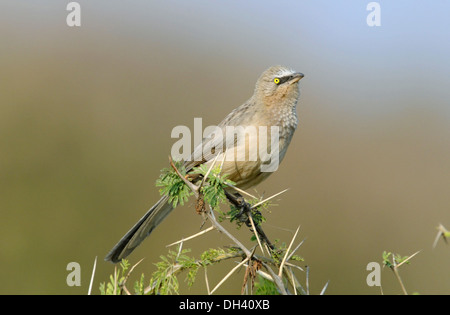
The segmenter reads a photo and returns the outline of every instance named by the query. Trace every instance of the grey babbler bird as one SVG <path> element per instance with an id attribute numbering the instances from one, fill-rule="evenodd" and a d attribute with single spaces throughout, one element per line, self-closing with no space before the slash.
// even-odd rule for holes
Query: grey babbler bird
<path id="1" fill-rule="evenodd" d="M 251 98 L 243 104 L 235 109 L 217 126 L 224 131 L 227 126 L 239 126 L 246 127 L 253 126 L 257 128 L 261 126 L 272 127 L 278 127 L 278 163 L 282 160 L 289 145 L 298 123 L 296 108 L 300 93 L 298 83 L 305 75 L 282 66 L 273 66 L 263 72 L 257 81 L 254 92 Z M 262 159 L 250 160 L 230 160 L 228 154 L 241 150 L 248 150 L 259 144 L 259 138 L 253 139 L 247 139 L 243 145 L 234 141 L 234 145 L 223 150 L 210 150 L 208 154 L 203 153 L 202 158 L 198 160 L 194 159 L 184 162 L 187 174 L 195 167 L 203 163 L 210 164 L 219 153 L 227 155 L 222 167 L 222 173 L 227 174 L 229 179 L 235 182 L 238 188 L 245 189 L 255 186 L 269 176 L 272 172 L 265 172 L 261 170 Z M 168 196 L 163 196 L 121 239 L 106 256 L 104 260 L 116 263 L 126 257 L 164 220 L 174 208 L 168 201 Z M 205 146 L 212 139 L 205 137 L 201 145 Z M 190 180 L 194 182 L 199 179 L 194 176 Z M 199 148 L 194 149 L 193 155 Z"/>

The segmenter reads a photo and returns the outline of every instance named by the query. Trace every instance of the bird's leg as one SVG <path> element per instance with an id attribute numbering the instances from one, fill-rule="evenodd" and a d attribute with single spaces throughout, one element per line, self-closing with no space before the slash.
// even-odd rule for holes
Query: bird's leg
<path id="1" fill-rule="evenodd" d="M 245 199 L 238 193 L 232 194 L 225 190 L 225 194 L 229 202 L 234 206 L 239 209 L 239 213 L 235 216 L 240 222 L 244 222 L 247 226 L 251 226 L 250 222 L 248 218 L 248 215 L 251 211 L 251 205 L 245 201 Z"/>
<path id="2" fill-rule="evenodd" d="M 252 226 L 249 218 L 252 214 L 251 205 L 245 201 L 245 199 L 239 193 L 231 194 L 225 190 L 225 194 L 229 202 L 237 208 L 239 209 L 239 213 L 235 216 L 240 222 L 244 222 L 248 227 Z M 255 224 L 255 229 L 259 236 L 267 245 L 273 251 L 275 248 L 266 235 L 262 228 L 260 224 Z"/>

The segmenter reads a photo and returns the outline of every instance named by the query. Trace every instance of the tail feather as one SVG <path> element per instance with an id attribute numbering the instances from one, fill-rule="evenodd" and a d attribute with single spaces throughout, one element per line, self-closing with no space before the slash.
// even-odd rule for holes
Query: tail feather
<path id="1" fill-rule="evenodd" d="M 105 260 L 115 263 L 119 262 L 133 251 L 167 216 L 173 210 L 173 206 L 168 201 L 168 197 L 164 196 L 151 208 L 148 211 L 122 238 L 105 257 Z"/>

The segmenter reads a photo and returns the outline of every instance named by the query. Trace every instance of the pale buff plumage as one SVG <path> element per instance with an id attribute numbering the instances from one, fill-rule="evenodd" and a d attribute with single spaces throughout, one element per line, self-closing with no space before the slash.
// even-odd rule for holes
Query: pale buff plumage
<path id="1" fill-rule="evenodd" d="M 231 112 L 218 126 L 224 135 L 224 146 L 216 147 L 205 154 L 201 154 L 201 159 L 184 162 L 188 172 L 194 167 L 203 163 L 210 164 L 219 153 L 218 161 L 223 159 L 222 153 L 226 155 L 223 164 L 222 173 L 228 174 L 228 178 L 235 182 L 237 187 L 244 189 L 255 186 L 268 177 L 272 172 L 261 172 L 261 160 L 259 156 L 254 160 L 235 161 L 237 152 L 245 151 L 248 158 L 250 150 L 259 143 L 259 135 L 248 134 L 245 141 L 240 142 L 241 146 L 233 140 L 233 150 L 226 150 L 226 141 L 225 130 L 227 126 L 240 126 L 244 127 L 253 126 L 257 131 L 260 126 L 266 126 L 269 131 L 271 126 L 279 126 L 279 164 L 284 157 L 298 123 L 296 108 L 299 97 L 298 81 L 302 78 L 302 74 L 281 66 L 274 66 L 263 72 L 256 84 L 253 96 L 246 102 Z M 173 209 L 172 205 L 168 202 L 168 197 L 164 196 L 136 223 L 114 247 L 104 259 L 115 263 L 128 256 L 164 219 Z M 193 156 L 198 156 L 198 152 L 212 140 L 206 136 L 201 146 L 194 149 Z M 263 148 L 270 153 L 270 135 L 269 135 L 268 148 Z M 277 78 L 282 79 L 278 85 L 273 81 Z"/>

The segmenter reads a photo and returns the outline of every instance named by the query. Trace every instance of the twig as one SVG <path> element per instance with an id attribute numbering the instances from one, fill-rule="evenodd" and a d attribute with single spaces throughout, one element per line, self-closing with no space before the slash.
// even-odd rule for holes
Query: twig
<path id="1" fill-rule="evenodd" d="M 242 243 L 223 227 L 216 219 L 214 215 L 214 211 L 209 204 L 209 211 L 202 211 L 203 218 L 211 221 L 212 226 L 206 230 L 188 238 L 191 239 L 205 233 L 214 228 L 225 235 L 236 244 L 237 247 L 245 254 L 246 258 L 229 272 L 210 292 L 206 269 L 205 270 L 205 279 L 207 286 L 208 293 L 212 294 L 242 265 L 252 260 L 254 256 L 255 246 L 251 253 Z M 237 207 L 246 210 L 248 217 L 247 225 L 252 227 L 255 232 L 259 246 L 264 253 L 259 237 L 260 236 L 268 247 L 273 250 L 275 248 L 270 242 L 259 224 L 255 224 L 253 219 L 251 210 L 256 208 L 263 203 L 287 191 L 287 189 L 266 199 L 257 203 L 252 207 L 244 201 L 240 201 L 232 194 L 225 190 L 225 194 L 228 200 Z M 264 260 L 276 265 L 275 261 L 263 257 L 261 263 L 270 275 L 279 292 L 284 295 L 289 294 L 285 286 L 281 277 L 285 266 L 290 266 L 287 261 L 303 242 L 298 245 L 293 252 L 289 254 L 291 248 L 299 230 L 299 226 L 285 254 L 282 262 L 279 268 L 279 276 L 272 270 Z M 185 178 L 177 169 L 171 158 L 169 157 L 170 164 L 177 174 L 193 192 L 197 199 L 199 198 L 201 185 L 197 186 Z M 183 269 L 181 265 L 177 264 L 179 266 L 173 266 L 171 275 Z M 297 287 L 295 283 L 295 277 L 290 269 L 294 290 L 297 293 Z M 217 155 L 207 173 L 208 176 L 217 161 Z M 238 191 L 255 198 L 247 193 L 231 185 L 227 185 Z M 155 283 L 146 288 L 145 292 L 149 292 L 155 287 Z M 173 245 L 185 241 L 184 239 L 167 246 Z M 204 176 L 202 183 L 203 184 L 207 176 Z"/>
<path id="2" fill-rule="evenodd" d="M 273 270 L 264 262 L 262 262 L 262 264 L 266 269 L 268 271 L 279 291 L 281 295 L 286 295 L 288 294 L 284 285 L 283 282 L 279 276 L 275 274 Z"/>
<path id="3" fill-rule="evenodd" d="M 178 249 L 177 257 L 176 255 L 175 261 L 178 261 L 180 255 L 182 251 L 183 243 L 184 243 L 182 239 L 182 243 L 181 241 L 179 248 Z"/>
<path id="4" fill-rule="evenodd" d="M 409 260 L 410 259 L 417 255 L 420 251 L 419 251 L 415 253 L 406 258 L 402 259 L 402 261 L 401 263 L 397 265 L 397 263 L 395 255 L 392 256 L 392 258 L 393 264 L 390 264 L 389 266 L 392 271 L 393 271 L 396 278 L 399 283 L 404 294 L 404 295 L 408 295 L 408 294 L 402 280 L 398 271 L 399 267 L 408 262 Z"/>
<path id="5" fill-rule="evenodd" d="M 219 156 L 218 154 L 214 159 L 211 165 L 207 171 L 204 177 L 203 178 L 201 183 L 199 187 L 202 187 L 204 183 L 209 175 L 211 171 L 215 165 L 216 162 Z"/>
<path id="6" fill-rule="evenodd" d="M 283 259 L 280 265 L 279 270 L 279 274 L 278 272 L 279 277 L 281 277 L 283 270 L 284 265 L 286 261 L 286 259 L 291 248 L 295 239 L 300 228 L 300 226 L 299 226 L 296 231 L 285 254 Z"/>
<path id="7" fill-rule="evenodd" d="M 235 186 L 228 183 L 225 183 L 227 186 L 235 190 L 239 193 L 246 195 L 251 198 L 253 199 L 257 199 L 258 198 L 254 196 L 244 190 L 241 189 Z"/>
<path id="8" fill-rule="evenodd" d="M 228 253 L 221 255 L 220 255 L 214 259 L 214 262 L 218 262 L 229 259 L 243 256 L 243 251 L 241 250 L 242 251 L 237 251 L 232 253 Z M 182 271 L 186 268 L 181 265 L 182 264 L 176 263 L 172 266 L 172 267 L 170 271 L 165 277 L 169 277 Z M 147 294 L 152 291 L 156 287 L 157 281 L 152 282 L 149 286 L 145 288 L 144 293 L 145 294 Z M 203 266 L 203 262 L 200 260 L 198 260 L 193 263 L 199 266 Z"/>
<path id="9" fill-rule="evenodd" d="M 210 227 L 206 229 L 188 237 L 170 244 L 168 245 L 166 245 L 166 247 L 170 247 L 174 245 L 176 245 L 185 241 L 190 240 L 196 237 L 206 233 L 212 230 L 214 230 L 214 226 L 210 226 Z"/>
<path id="10" fill-rule="evenodd" d="M 434 242 L 433 244 L 433 248 L 435 248 L 440 237 L 442 236 L 442 237 L 446 244 L 448 243 L 448 242 L 447 238 L 450 237 L 450 232 L 441 224 L 439 224 L 438 228 L 438 232 Z"/>
<path id="11" fill-rule="evenodd" d="M 309 295 L 309 266 L 306 266 L 306 295 Z"/>
<path id="12" fill-rule="evenodd" d="M 128 295 L 132 295 L 131 294 L 128 290 L 126 286 L 126 283 L 131 274 L 136 266 L 140 264 L 144 259 L 143 257 L 142 259 L 137 262 L 137 263 L 132 266 L 125 277 L 123 281 L 120 285 L 120 288 L 123 288 L 126 292 Z"/>
<path id="13" fill-rule="evenodd" d="M 251 215 L 250 214 L 249 218 L 252 228 L 254 232 L 254 234 L 257 240 L 259 246 L 263 254 L 264 254 L 264 250 L 262 246 L 257 232 L 256 229 L 254 222 L 254 221 Z"/>
<path id="14" fill-rule="evenodd" d="M 418 251 L 405 259 L 399 264 L 395 267 L 398 268 L 405 263 L 408 262 L 408 261 L 419 253 L 420 253 L 420 250 Z"/>
<path id="15" fill-rule="evenodd" d="M 218 223 L 213 215 L 211 215 L 212 209 L 210 205 L 210 210 L 207 214 L 207 216 L 211 221 L 214 227 L 219 231 L 223 233 L 229 238 L 244 252 L 246 256 L 249 256 L 251 253 L 245 246 L 230 233 L 221 225 Z"/>
<path id="16" fill-rule="evenodd" d="M 125 285 L 123 286 L 122 287 L 122 288 L 125 292 L 127 295 L 132 295 L 130 291 L 129 291 Z"/>
<path id="17" fill-rule="evenodd" d="M 292 278 L 294 279 L 294 283 L 292 285 L 294 286 L 295 284 L 295 289 L 301 291 L 302 296 L 303 295 L 306 295 L 306 292 L 296 277 L 293 271 L 292 272 L 292 267 L 297 267 L 299 266 L 291 265 L 289 269 L 290 270 L 292 274 Z M 304 270 L 300 268 L 302 271 Z M 286 265 L 288 265 L 287 263 Z"/>
<path id="18" fill-rule="evenodd" d="M 404 295 L 408 295 L 408 294 L 404 285 L 398 272 L 397 268 L 394 267 L 392 270 L 393 270 L 395 276 L 400 284 L 402 290 L 404 294 Z"/>
<path id="19" fill-rule="evenodd" d="M 295 268 L 303 272 L 304 272 L 304 268 L 303 270 L 301 267 L 291 263 L 290 264 L 287 260 L 285 263 L 286 267 L 287 266 Z"/>
<path id="20" fill-rule="evenodd" d="M 329 280 L 325 285 L 320 293 L 320 295 L 324 295 L 329 283 Z"/>
<path id="21" fill-rule="evenodd" d="M 300 242 L 297 246 L 289 255 L 286 260 L 285 264 L 287 265 L 287 261 L 289 261 L 294 254 L 298 249 L 304 242 L 306 240 L 304 240 Z M 301 269 L 300 266 L 299 268 Z"/>
<path id="22" fill-rule="evenodd" d="M 294 289 L 294 294 L 298 294 L 297 290 L 298 291 L 302 291 L 301 292 L 302 295 L 306 295 L 306 292 L 299 282 L 292 270 L 292 267 L 297 267 L 297 266 L 290 264 L 289 268 L 284 267 L 286 268 L 283 269 L 283 274 L 284 276 L 289 282 Z M 288 265 L 287 262 L 285 266 L 289 266 Z"/>
<path id="23" fill-rule="evenodd" d="M 91 293 L 94 277 L 95 271 L 96 269 L 97 257 L 96 255 L 94 262 L 93 269 L 90 282 L 88 291 L 88 295 L 91 295 Z"/>
<path id="24" fill-rule="evenodd" d="M 235 271 L 249 260 L 250 260 L 251 257 L 249 256 L 246 258 L 240 263 L 231 270 L 216 286 L 209 294 L 211 295 L 212 294 L 230 277 Z"/>
<path id="25" fill-rule="evenodd" d="M 260 205 L 274 198 L 275 197 L 280 195 L 284 193 L 289 190 L 289 189 L 290 188 L 286 189 L 267 198 L 257 203 L 250 208 L 253 209 L 254 209 Z"/>
<path id="26" fill-rule="evenodd" d="M 296 287 L 295 280 L 292 269 L 290 267 L 289 270 L 289 275 L 291 276 L 291 280 L 290 278 L 294 291 L 294 295 L 297 295 L 297 291 Z"/>
<path id="27" fill-rule="evenodd" d="M 240 198 L 239 198 L 225 190 L 225 194 L 229 202 L 235 206 L 237 208 L 241 208 L 243 213 L 245 212 L 248 217 L 252 216 L 251 210 L 249 204 L 242 200 L 239 200 L 243 197 L 241 195 Z M 269 247 L 269 248 L 273 250 L 275 246 L 273 246 L 268 238 L 260 225 L 258 224 L 259 225 L 255 225 L 255 227 L 256 231 L 263 240 Z"/>
<path id="28" fill-rule="evenodd" d="M 114 286 L 113 295 L 116 295 L 117 289 L 117 266 L 115 266 L 114 271 Z"/>
<path id="29" fill-rule="evenodd" d="M 199 195 L 199 187 L 195 185 L 184 177 L 179 171 L 173 162 L 172 158 L 169 155 L 169 161 L 172 168 L 173 168 L 176 173 L 183 181 L 193 192 L 195 195 L 197 199 Z"/>
<path id="30" fill-rule="evenodd" d="M 402 280 L 398 271 L 398 268 L 402 265 L 407 262 L 413 257 L 417 255 L 420 251 L 418 251 L 405 259 L 399 264 L 397 266 L 395 257 L 393 255 L 392 261 L 393 259 L 393 267 L 390 268 L 393 270 L 394 274 L 398 281 L 404 294 L 404 295 L 408 295 L 408 294 Z"/>
<path id="31" fill-rule="evenodd" d="M 206 286 L 208 295 L 211 295 L 210 291 L 208 278 L 207 273 L 207 268 L 205 265 L 204 269 L 205 277 Z"/>

